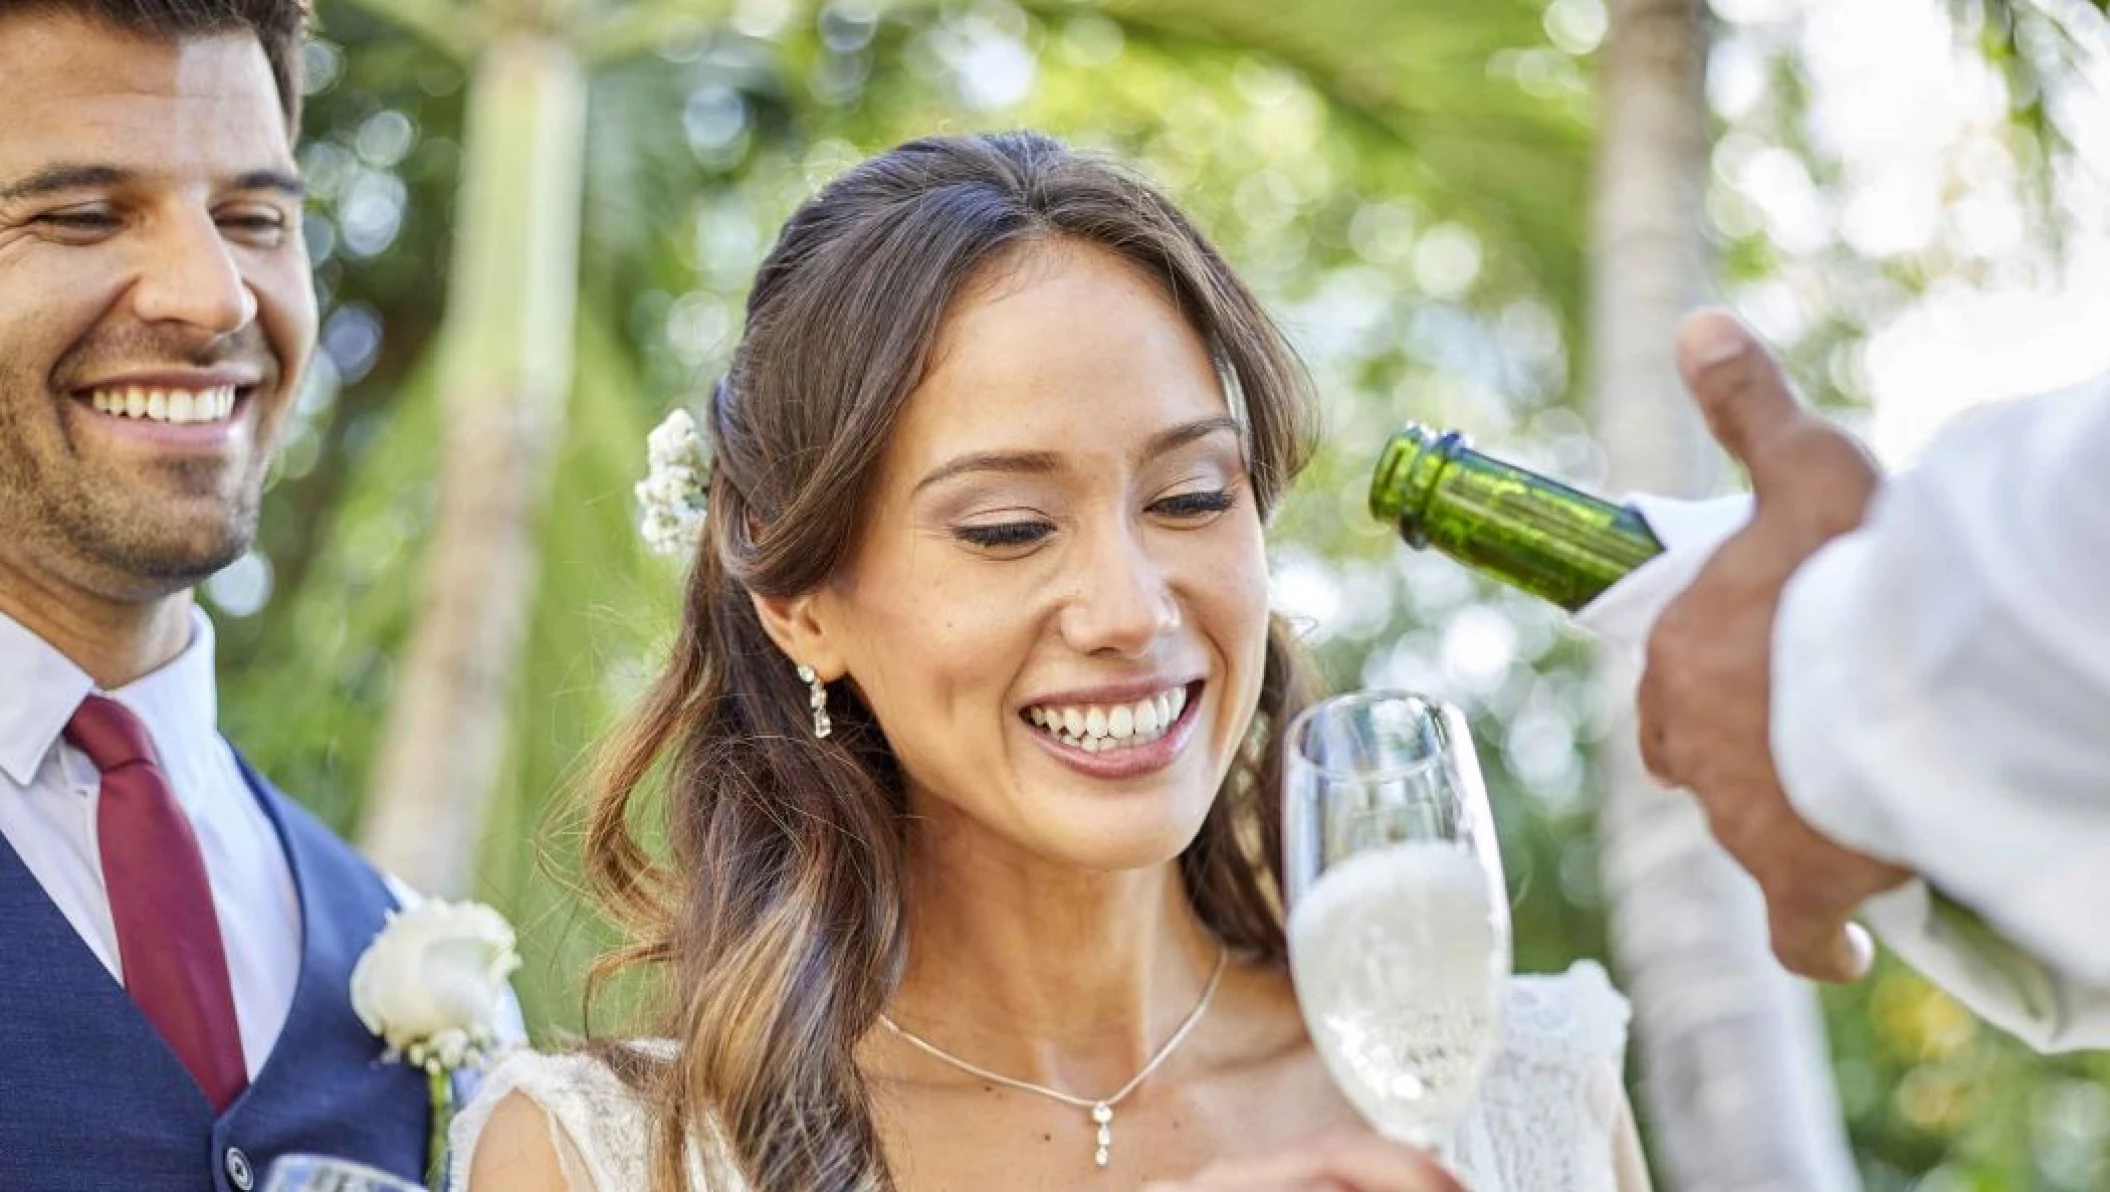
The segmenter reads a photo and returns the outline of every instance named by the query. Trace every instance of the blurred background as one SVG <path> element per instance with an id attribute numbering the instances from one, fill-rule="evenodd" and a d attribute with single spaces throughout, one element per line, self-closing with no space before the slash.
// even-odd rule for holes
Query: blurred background
<path id="1" fill-rule="evenodd" d="M 522 929 L 520 992 L 539 1043 L 581 1031 L 580 975 L 611 937 L 566 891 L 576 843 L 562 809 L 596 737 L 654 669 L 674 626 L 678 572 L 641 550 L 631 497 L 649 427 L 708 388 L 736 341 L 745 286 L 784 216 L 817 185 L 866 155 L 925 132 L 1032 126 L 1131 160 L 1191 210 L 1259 291 L 1303 354 L 1327 402 L 1327 448 L 1274 528 L 1274 588 L 1337 684 L 1424 688 L 1471 708 L 1501 821 L 1523 971 L 1606 957 L 1637 1004 L 1630 1075 L 1660 1186 L 1671 1189 L 2090 1189 L 2110 1187 L 2110 1059 L 2032 1057 L 1894 963 L 1855 987 L 1813 992 L 1772 965 L 1752 889 L 1712 848 L 1687 805 L 1647 789 L 1624 742 L 1627 660 L 1599 658 L 1550 611 L 1407 549 L 1361 510 L 1382 437 L 1408 417 L 1462 428 L 1480 445 L 1592 488 L 1706 495 L 1738 484 L 1693 424 L 1669 364 L 1676 315 L 1703 300 L 1731 304 L 1780 347 L 1809 396 L 1858 426 L 1894 466 L 1966 406 L 2075 382 L 2110 367 L 2110 35 L 2099 0 L 948 0 L 321 0 L 302 157 L 314 197 L 308 228 L 325 314 L 322 352 L 272 485 L 258 549 L 207 586 L 221 635 L 226 729 L 268 773 L 417 887 L 494 902 Z M 621 987 L 596 1025 L 620 1031 Z"/>

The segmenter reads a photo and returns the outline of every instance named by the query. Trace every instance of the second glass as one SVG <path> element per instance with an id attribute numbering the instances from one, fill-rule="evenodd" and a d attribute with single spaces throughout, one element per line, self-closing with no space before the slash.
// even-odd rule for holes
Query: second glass
<path id="1" fill-rule="evenodd" d="M 309 1154 L 288 1154 L 272 1164 L 263 1192 L 426 1192 L 420 1186 L 365 1165 L 334 1157 Z"/>

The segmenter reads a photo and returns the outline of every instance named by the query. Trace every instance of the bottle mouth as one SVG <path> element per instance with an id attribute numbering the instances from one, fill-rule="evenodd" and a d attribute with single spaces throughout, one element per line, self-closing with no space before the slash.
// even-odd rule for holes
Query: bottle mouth
<path id="1" fill-rule="evenodd" d="M 1466 446 L 1465 437 L 1458 431 L 1439 432 L 1421 422 L 1408 422 L 1389 439 L 1373 473 L 1368 503 L 1373 518 L 1395 523 L 1406 544 L 1419 550 L 1428 544 L 1423 522 L 1437 480 L 1456 452 Z"/>

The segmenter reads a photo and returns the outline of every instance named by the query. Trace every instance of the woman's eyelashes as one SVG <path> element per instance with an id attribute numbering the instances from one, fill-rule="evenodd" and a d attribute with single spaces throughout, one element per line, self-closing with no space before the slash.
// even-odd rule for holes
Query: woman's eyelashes
<path id="1" fill-rule="evenodd" d="M 1160 499 L 1149 506 L 1152 512 L 1165 517 L 1184 520 L 1200 520 L 1228 511 L 1236 503 L 1236 493 L 1226 488 L 1183 492 Z"/>
<path id="2" fill-rule="evenodd" d="M 953 527 L 952 532 L 957 539 L 979 549 L 991 551 L 1019 551 L 1040 543 L 1057 531 L 1054 522 L 1041 518 L 1000 522 L 967 524 Z M 1235 506 L 1239 495 L 1234 490 L 1226 488 L 1188 491 L 1160 498 L 1146 507 L 1146 512 L 1155 518 L 1179 526 L 1192 526 L 1209 521 Z"/>
<path id="3" fill-rule="evenodd" d="M 974 546 L 987 550 L 1017 549 L 1036 544 L 1054 531 L 1055 527 L 1047 521 L 1016 521 L 1000 523 L 957 526 L 953 531 L 955 537 Z"/>

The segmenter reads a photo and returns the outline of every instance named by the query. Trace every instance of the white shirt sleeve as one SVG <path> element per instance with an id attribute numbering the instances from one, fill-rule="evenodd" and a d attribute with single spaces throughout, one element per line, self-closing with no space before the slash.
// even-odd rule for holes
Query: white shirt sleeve
<path id="1" fill-rule="evenodd" d="M 1815 827 L 1846 846 L 1905 865 L 2092 995 L 2063 999 L 2066 1010 L 2096 1018 L 2099 1036 L 2110 1031 L 2110 819 L 2110 376 L 2081 389 L 1984 410 L 1949 429 L 1915 469 L 1888 482 L 1861 529 L 1828 545 L 1802 566 L 1785 593 L 1773 640 L 1773 751 L 1792 802 Z"/>
<path id="2" fill-rule="evenodd" d="M 2014 943 L 1947 912 L 1921 880 L 1866 902 L 1861 917 L 1893 950 L 1987 1019 L 2042 1051 L 2110 1048 L 2110 982 L 2087 980 L 2042 967 L 2014 954 Z M 1955 788 L 1950 778 L 1926 779 L 1930 760 L 1909 750 L 1887 755 L 1857 720 L 1851 702 L 1865 696 L 1848 682 L 1854 667 L 1876 665 L 1854 653 L 1859 644 L 1844 627 L 1805 607 L 1792 627 L 1804 654 L 1788 661 L 1788 695 L 1775 677 L 1775 752 L 1792 735 L 1791 794 L 1801 806 L 1829 796 L 1838 815 L 1815 814 L 1845 842 L 1854 830 L 1841 826 L 1867 792 L 1841 784 L 1818 789 L 1806 772 L 1825 764 L 1824 750 L 1840 751 L 1881 777 L 1875 785 L 1911 802 L 1915 813 L 1956 814 L 1938 796 Z M 1717 547 L 1750 517 L 1748 497 L 1692 502 L 1634 493 L 1623 500 L 1640 510 L 1666 546 L 1666 553 L 1634 572 L 1576 615 L 1575 622 L 1611 646 L 1639 652 L 1663 606 L 1688 585 Z M 1898 841 L 1871 832 L 1860 846 L 1920 866 L 1918 859 L 1905 856 Z M 1804 691 L 1805 667 L 1816 665 L 1842 689 L 1838 692 Z M 2077 870 L 2110 845 L 2074 844 Z M 1811 625 L 1825 625 L 1839 638 L 1820 646 Z M 1969 895 L 1963 896 L 1989 909 L 1992 922 L 2007 931 L 2009 919 Z M 2070 917 L 2076 906 L 2055 893 L 2047 896 Z M 2007 817 L 1994 811 L 1983 830 L 1996 832 Z M 2097 550 L 2089 557 L 2110 560 L 2110 551 Z M 2000 731 L 1984 726 L 1979 739 Z M 1783 647 L 1776 640 L 1776 668 Z M 1806 585 L 1812 569 L 1796 581 Z M 2107 779 L 2093 789 L 2110 789 Z"/>

